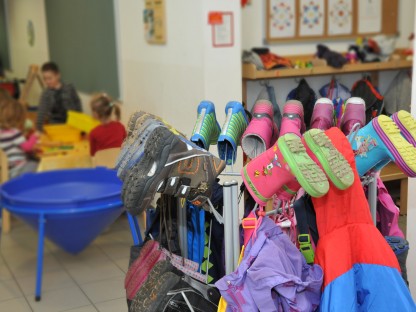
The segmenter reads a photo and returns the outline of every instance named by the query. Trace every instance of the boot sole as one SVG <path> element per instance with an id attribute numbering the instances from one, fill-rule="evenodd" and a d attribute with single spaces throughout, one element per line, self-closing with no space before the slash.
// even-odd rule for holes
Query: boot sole
<path id="1" fill-rule="evenodd" d="M 329 183 L 327 178 L 324 173 L 314 161 L 310 157 L 307 153 L 305 147 L 302 143 L 301 138 L 292 133 L 288 133 L 278 139 L 278 146 L 285 160 L 289 166 L 293 175 L 297 178 L 298 181 L 308 194 L 314 197 L 322 197 L 329 191 Z"/>
<path id="2" fill-rule="evenodd" d="M 348 162 L 344 157 L 333 145 L 331 141 L 323 131 L 318 129 L 312 129 L 305 133 L 304 136 L 306 143 L 313 153 L 318 159 L 328 177 L 338 189 L 345 190 L 353 184 L 354 180 L 354 174 Z"/>
<path id="3" fill-rule="evenodd" d="M 416 177 L 416 151 L 415 147 L 405 140 L 400 133 L 400 129 L 398 127 L 392 119 L 384 115 L 381 115 L 376 118 L 372 120 L 373 126 L 375 130 L 394 158 L 396 163 L 402 171 L 410 177 Z"/>
<path id="4" fill-rule="evenodd" d="M 416 121 L 409 112 L 404 111 L 400 111 L 395 114 L 393 114 L 392 118 L 393 120 L 398 126 L 402 134 L 408 142 L 412 144 L 414 146 L 416 146 Z"/>
<path id="5" fill-rule="evenodd" d="M 160 183 L 164 181 L 171 169 L 171 166 L 165 167 L 167 161 L 171 150 L 173 146 L 179 143 L 179 138 L 168 129 L 164 127 L 159 127 L 152 132 L 146 143 L 145 150 L 145 154 L 140 162 L 135 165 L 130 172 L 128 182 L 125 190 L 123 187 L 123 198 L 126 209 L 134 215 L 139 214 L 147 208 L 154 196 Z M 155 171 L 149 176 L 149 173 L 153 170 Z"/>

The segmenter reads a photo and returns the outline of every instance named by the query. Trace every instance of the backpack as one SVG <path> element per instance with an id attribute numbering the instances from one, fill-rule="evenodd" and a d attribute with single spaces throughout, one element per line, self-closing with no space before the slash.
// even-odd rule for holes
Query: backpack
<path id="1" fill-rule="evenodd" d="M 355 82 L 351 90 L 351 96 L 355 97 L 359 97 L 363 99 L 366 105 L 366 124 L 372 119 L 380 115 L 383 109 L 384 105 L 384 98 L 376 89 L 372 84 L 368 77 Z"/>
<path id="2" fill-rule="evenodd" d="M 297 100 L 301 102 L 303 106 L 304 112 L 304 119 L 307 129 L 309 129 L 312 115 L 314 107 L 317 97 L 314 91 L 308 84 L 305 79 L 302 78 L 299 83 L 297 87 L 290 92 L 287 97 L 287 100 Z"/>

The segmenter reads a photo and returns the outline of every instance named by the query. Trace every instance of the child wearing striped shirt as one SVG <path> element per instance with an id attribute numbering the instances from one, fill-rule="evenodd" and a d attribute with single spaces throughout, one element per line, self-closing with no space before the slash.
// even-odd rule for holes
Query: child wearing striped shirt
<path id="1" fill-rule="evenodd" d="M 9 169 L 9 174 L 11 178 L 15 177 L 24 173 L 37 171 L 37 162 L 27 160 L 27 156 L 26 153 L 33 150 L 37 141 L 37 134 L 32 134 L 27 140 L 23 135 L 22 131 L 25 120 L 25 109 L 19 102 L 11 98 L 2 98 L 0 101 L 0 148 L 5 154 L 7 156 Z"/>

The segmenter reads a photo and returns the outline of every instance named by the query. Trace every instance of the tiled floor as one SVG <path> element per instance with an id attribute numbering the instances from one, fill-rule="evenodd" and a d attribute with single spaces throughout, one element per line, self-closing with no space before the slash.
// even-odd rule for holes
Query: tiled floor
<path id="1" fill-rule="evenodd" d="M 74 256 L 63 251 L 47 240 L 45 250 L 42 298 L 41 302 L 35 302 L 34 297 L 36 266 L 37 233 L 24 223 L 20 222 L 15 223 L 10 234 L 1 236 L 0 251 L 0 311 L 25 312 L 29 311 L 52 312 L 64 311 L 73 312 L 91 312 L 95 311 L 108 312 L 120 312 L 127 311 L 124 288 L 124 276 L 127 269 L 130 246 L 132 241 L 126 217 L 122 217 L 101 235 L 86 249 L 78 255 Z"/>

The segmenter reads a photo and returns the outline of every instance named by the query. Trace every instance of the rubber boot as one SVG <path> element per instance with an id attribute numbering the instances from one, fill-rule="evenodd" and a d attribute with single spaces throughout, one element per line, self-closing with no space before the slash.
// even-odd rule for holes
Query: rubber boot
<path id="1" fill-rule="evenodd" d="M 345 109 L 340 122 L 340 127 L 343 133 L 348 136 L 351 132 L 355 124 L 359 124 L 361 128 L 365 126 L 366 120 L 366 115 L 365 111 L 366 107 L 363 99 L 358 97 L 352 97 L 347 100 L 345 105 Z"/>
<path id="2" fill-rule="evenodd" d="M 248 125 L 249 121 L 244 109 L 240 102 L 232 101 L 226 105 L 225 111 L 226 115 L 226 119 L 221 131 L 221 133 L 218 139 L 218 149 L 219 157 L 226 162 L 227 165 L 231 165 L 235 163 L 236 158 L 237 154 L 237 147 L 240 143 L 241 138 Z"/>
<path id="3" fill-rule="evenodd" d="M 252 112 L 252 119 L 249 124 L 242 137 L 241 144 L 244 153 L 251 159 L 256 157 L 271 147 L 278 137 L 278 129 L 273 119 L 274 114 L 272 102 L 266 100 L 259 100 L 254 105 Z"/>
<path id="4" fill-rule="evenodd" d="M 213 103 L 209 101 L 202 101 L 199 105 L 197 111 L 198 114 L 196 123 L 190 140 L 202 148 L 209 150 L 209 146 L 216 144 L 221 130 L 218 122 L 216 118 L 215 107 Z"/>
<path id="5" fill-rule="evenodd" d="M 242 177 L 247 189 L 255 201 L 260 205 L 265 206 L 268 201 L 286 185 L 297 179 L 309 194 L 316 197 L 323 196 L 328 190 L 329 184 L 322 170 L 308 156 L 300 138 L 296 134 L 288 133 L 287 135 L 280 137 L 278 141 L 272 147 L 262 154 L 249 162 L 242 170 Z"/>
<path id="6" fill-rule="evenodd" d="M 320 98 L 315 103 L 311 119 L 311 129 L 315 129 L 326 130 L 334 126 L 334 107 L 333 103 L 330 99 L 326 98 Z"/>
<path id="7" fill-rule="evenodd" d="M 401 136 L 399 128 L 392 119 L 384 115 L 381 115 L 371 120 L 369 124 L 357 131 L 353 136 L 354 140 L 351 142 L 355 155 L 357 170 L 360 176 L 364 175 L 370 170 L 377 166 L 380 170 L 380 164 L 384 164 L 388 161 L 394 161 L 399 168 L 409 177 L 416 177 L 416 148 L 408 142 Z"/>
<path id="8" fill-rule="evenodd" d="M 281 127 L 280 132 L 280 137 L 288 133 L 294 133 L 300 137 L 306 130 L 306 126 L 304 120 L 304 113 L 303 106 L 301 102 L 296 100 L 288 100 L 284 106 L 283 111 L 283 115 Z"/>

